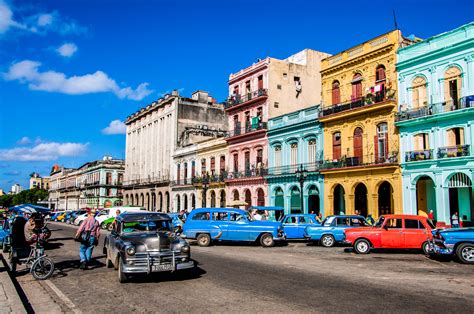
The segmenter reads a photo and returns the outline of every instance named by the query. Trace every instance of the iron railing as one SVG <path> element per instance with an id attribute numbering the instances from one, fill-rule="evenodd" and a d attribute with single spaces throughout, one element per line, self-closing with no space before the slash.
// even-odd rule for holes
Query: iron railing
<path id="1" fill-rule="evenodd" d="M 254 168 L 246 169 L 243 171 L 237 171 L 229 172 L 228 176 L 227 177 L 228 180 L 245 178 L 258 177 L 262 177 L 268 175 L 268 168 L 264 168 L 260 167 L 262 168 Z"/>
<path id="2" fill-rule="evenodd" d="M 433 149 L 424 149 L 426 150 L 421 150 L 409 151 L 405 152 L 405 162 L 417 161 L 422 160 L 429 160 L 434 158 L 433 153 Z"/>
<path id="3" fill-rule="evenodd" d="M 313 162 L 309 163 L 299 164 L 293 165 L 289 165 L 273 167 L 268 168 L 267 173 L 267 175 L 277 175 L 294 174 L 299 170 L 303 169 L 309 172 L 317 172 L 321 168 L 322 162 Z"/>
<path id="4" fill-rule="evenodd" d="M 265 122 L 259 122 L 258 124 L 254 125 L 253 126 L 249 124 L 242 128 L 239 123 L 233 130 L 229 131 L 227 137 L 230 137 L 237 136 L 250 133 L 261 130 L 266 130 L 269 123 Z"/>
<path id="5" fill-rule="evenodd" d="M 224 104 L 225 108 L 230 108 L 248 102 L 248 101 L 256 99 L 260 97 L 265 97 L 269 94 L 267 89 L 260 89 L 241 95 L 239 94 L 230 96 Z"/>
<path id="6" fill-rule="evenodd" d="M 438 152 L 437 157 L 440 159 L 444 158 L 459 157 L 469 156 L 470 154 L 470 145 L 455 145 L 457 146 L 442 147 L 438 149 Z"/>
<path id="7" fill-rule="evenodd" d="M 462 98 L 458 100 L 451 100 L 432 104 L 428 104 L 424 106 L 418 108 L 414 108 L 408 109 L 401 111 L 396 114 L 396 121 L 404 121 L 437 114 L 459 110 L 467 108 L 474 108 L 474 96 L 468 96 Z"/>
<path id="8" fill-rule="evenodd" d="M 378 165 L 389 164 L 398 164 L 398 151 L 393 151 L 386 156 L 376 156 L 374 159 L 372 155 L 369 161 L 369 156 L 366 156 L 366 160 L 364 163 L 363 158 L 359 157 L 355 157 L 343 156 L 342 158 L 334 160 L 325 160 L 322 164 L 320 170 L 329 169 L 342 168 L 353 167 L 357 167 Z"/>
<path id="9" fill-rule="evenodd" d="M 155 177 L 149 177 L 140 179 L 128 180 L 123 182 L 123 186 L 143 185 L 150 184 L 157 184 L 170 182 L 170 180 L 169 175 L 163 175 L 165 176 Z"/>
<path id="10" fill-rule="evenodd" d="M 389 100 L 393 100 L 393 97 L 388 97 L 383 93 L 376 93 L 375 95 L 365 96 L 366 97 L 355 98 L 348 102 L 333 105 L 324 107 L 322 109 L 319 113 L 319 117 L 324 117 L 342 112 L 359 108 L 383 102 Z"/>

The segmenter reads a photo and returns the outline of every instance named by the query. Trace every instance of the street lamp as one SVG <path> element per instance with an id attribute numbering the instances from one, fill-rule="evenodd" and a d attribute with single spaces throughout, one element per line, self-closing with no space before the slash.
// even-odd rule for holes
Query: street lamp
<path id="1" fill-rule="evenodd" d="M 205 174 L 202 179 L 203 196 L 202 205 L 204 209 L 206 206 L 206 198 L 207 192 L 209 185 L 209 179 L 207 175 Z"/>
<path id="2" fill-rule="evenodd" d="M 300 186 L 300 193 L 301 210 L 303 214 L 304 212 L 304 207 L 303 190 L 303 186 L 305 181 L 307 177 L 307 172 L 309 172 L 305 169 L 304 168 L 302 164 L 300 164 L 300 165 L 296 172 L 296 176 L 299 182 Z"/>

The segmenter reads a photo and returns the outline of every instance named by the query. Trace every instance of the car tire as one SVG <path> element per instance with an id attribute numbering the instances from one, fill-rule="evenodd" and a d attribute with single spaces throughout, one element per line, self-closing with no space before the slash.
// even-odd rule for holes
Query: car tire
<path id="1" fill-rule="evenodd" d="M 106 259 L 105 263 L 107 268 L 112 268 L 114 266 L 111 259 L 109 257 L 108 251 L 109 250 L 105 249 Z"/>
<path id="2" fill-rule="evenodd" d="M 432 254 L 433 253 L 433 249 L 431 248 L 431 244 L 427 241 L 423 242 L 423 243 L 421 248 L 424 254 L 428 256 Z"/>
<path id="3" fill-rule="evenodd" d="M 366 254 L 370 253 L 371 247 L 371 245 L 369 241 L 365 239 L 358 239 L 354 244 L 353 249 L 354 247 L 354 251 L 358 254 Z"/>
<path id="4" fill-rule="evenodd" d="M 102 224 L 101 222 L 100 228 L 104 230 L 106 229 L 106 226 L 104 222 Z"/>
<path id="5" fill-rule="evenodd" d="M 209 235 L 210 234 L 199 234 L 198 238 L 197 236 L 197 241 L 198 245 L 202 247 L 206 247 L 210 245 L 211 243 L 211 239 Z"/>
<path id="6" fill-rule="evenodd" d="M 269 247 L 273 247 L 275 244 L 275 242 L 273 238 L 272 234 L 268 233 L 264 233 L 260 238 L 260 242 L 261 246 L 266 248 Z"/>
<path id="7" fill-rule="evenodd" d="M 124 283 L 127 282 L 128 278 L 128 277 L 123 271 L 123 264 L 121 260 L 119 258 L 118 261 L 118 279 L 120 283 Z"/>
<path id="8" fill-rule="evenodd" d="M 456 255 L 461 262 L 465 264 L 474 264 L 474 244 L 470 243 L 465 243 L 460 245 L 459 245 L 456 250 Z"/>
<path id="9" fill-rule="evenodd" d="M 111 223 L 107 225 L 106 228 L 110 233 L 113 229 L 113 224 Z"/>
<path id="10" fill-rule="evenodd" d="M 320 242 L 321 246 L 326 247 L 332 247 L 334 246 L 336 242 L 334 236 L 330 235 L 323 235 L 320 240 Z"/>

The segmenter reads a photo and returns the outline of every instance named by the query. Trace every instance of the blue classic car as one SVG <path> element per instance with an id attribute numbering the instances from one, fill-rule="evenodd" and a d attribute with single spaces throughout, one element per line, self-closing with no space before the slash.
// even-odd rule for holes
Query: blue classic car
<path id="1" fill-rule="evenodd" d="M 435 254 L 444 255 L 455 255 L 463 263 L 470 264 L 474 264 L 474 226 L 469 228 L 463 228 L 441 229 L 433 230 L 433 250 Z"/>
<path id="2" fill-rule="evenodd" d="M 318 226 L 322 225 L 318 221 L 316 215 L 312 214 L 289 214 L 282 217 L 281 221 L 283 225 L 285 234 L 287 239 L 305 239 L 304 234 L 306 227 L 311 226 Z"/>
<path id="3" fill-rule="evenodd" d="M 192 211 L 188 216 L 183 226 L 183 232 L 182 237 L 189 239 L 197 239 L 198 246 L 209 246 L 212 240 L 235 241 L 258 241 L 264 247 L 269 247 L 274 246 L 275 242 L 285 240 L 285 235 L 281 222 L 261 221 L 255 221 L 247 211 L 233 208 L 200 208 Z"/>
<path id="4" fill-rule="evenodd" d="M 308 226 L 304 231 L 304 237 L 308 240 L 315 241 L 319 241 L 320 244 L 325 247 L 331 247 L 338 243 L 342 242 L 344 238 L 344 229 L 358 227 L 369 226 L 364 217 L 355 215 L 332 215 L 334 216 L 329 216 L 324 219 L 320 226 Z"/>
<path id="5" fill-rule="evenodd" d="M 1 249 L 3 247 L 3 243 L 5 239 L 9 233 L 9 224 L 8 220 L 0 220 L 0 247 Z"/>

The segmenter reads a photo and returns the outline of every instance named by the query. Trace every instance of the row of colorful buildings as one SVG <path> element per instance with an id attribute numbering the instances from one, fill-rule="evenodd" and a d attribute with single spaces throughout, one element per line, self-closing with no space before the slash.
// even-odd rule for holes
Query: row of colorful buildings
<path id="1" fill-rule="evenodd" d="M 143 206 L 150 210 L 175 211 L 204 206 L 283 206 L 286 212 L 311 212 L 329 214 L 358 212 L 376 217 L 390 213 L 426 214 L 432 210 L 437 220 L 449 224 L 449 218 L 455 211 L 466 221 L 471 221 L 474 213 L 472 185 L 474 164 L 474 151 L 471 147 L 474 135 L 474 22 L 424 40 L 403 37 L 399 29 L 389 32 L 334 55 L 307 49 L 282 60 L 268 57 L 230 75 L 228 83 L 229 98 L 223 103 L 217 103 L 207 92 L 197 91 L 190 98 L 182 97 L 176 91 L 148 105 L 127 118 L 124 203 Z"/>

